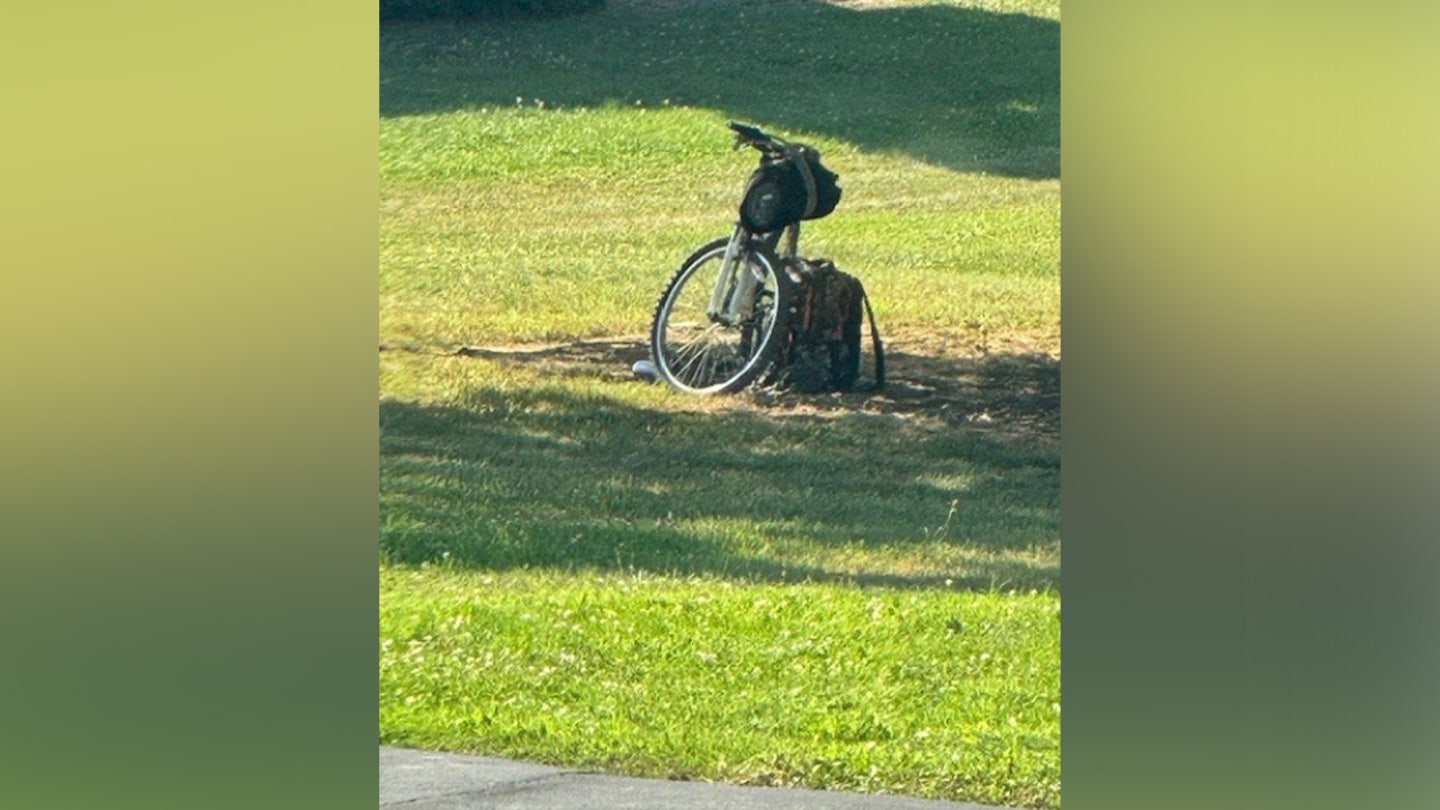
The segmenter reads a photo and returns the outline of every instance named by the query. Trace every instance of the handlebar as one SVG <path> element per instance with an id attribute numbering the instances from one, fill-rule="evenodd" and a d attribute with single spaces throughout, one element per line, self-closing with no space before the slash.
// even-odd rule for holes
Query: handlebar
<path id="1" fill-rule="evenodd" d="M 736 134 L 735 148 L 746 145 L 768 154 L 777 155 L 783 152 L 788 143 L 767 133 L 755 126 L 731 120 L 728 125 Z"/>

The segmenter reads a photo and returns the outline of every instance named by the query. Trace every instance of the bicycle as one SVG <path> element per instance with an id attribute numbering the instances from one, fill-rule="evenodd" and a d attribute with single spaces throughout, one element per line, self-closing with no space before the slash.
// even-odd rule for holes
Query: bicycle
<path id="1" fill-rule="evenodd" d="M 731 235 L 702 246 L 683 263 L 658 300 L 651 328 L 651 358 L 657 375 L 679 391 L 698 394 L 733 393 L 765 378 L 779 358 L 790 327 L 804 267 L 797 253 L 801 221 L 826 216 L 837 206 L 841 193 L 837 176 L 821 165 L 819 152 L 805 144 L 787 142 L 752 125 L 732 121 L 727 124 L 735 134 L 735 149 L 746 145 L 760 152 L 760 166 L 750 177 L 739 208 L 739 218 Z"/>

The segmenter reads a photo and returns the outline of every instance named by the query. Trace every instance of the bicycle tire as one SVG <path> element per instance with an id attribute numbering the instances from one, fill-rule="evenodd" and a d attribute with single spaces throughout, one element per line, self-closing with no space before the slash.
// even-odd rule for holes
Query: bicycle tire
<path id="1" fill-rule="evenodd" d="M 698 249 L 681 266 L 658 300 L 651 328 L 651 356 L 660 377 L 679 391 L 697 394 L 735 393 L 761 377 L 772 365 L 788 329 L 795 287 L 776 255 L 758 240 L 749 240 L 741 250 L 741 259 L 759 282 L 754 294 L 752 316 L 739 324 L 726 324 L 710 318 L 707 310 L 730 240 L 722 237 Z"/>

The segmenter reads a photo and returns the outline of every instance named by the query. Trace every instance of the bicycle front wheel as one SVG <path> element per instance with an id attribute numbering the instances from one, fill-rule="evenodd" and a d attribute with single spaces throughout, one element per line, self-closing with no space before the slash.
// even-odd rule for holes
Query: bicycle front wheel
<path id="1" fill-rule="evenodd" d="M 741 247 L 735 265 L 727 270 L 724 259 L 730 239 L 720 239 L 701 248 L 682 265 L 657 304 L 651 335 L 652 353 L 657 372 L 672 386 L 684 392 L 700 394 L 731 393 L 747 387 L 770 368 L 788 323 L 793 284 L 772 252 L 755 241 Z"/>

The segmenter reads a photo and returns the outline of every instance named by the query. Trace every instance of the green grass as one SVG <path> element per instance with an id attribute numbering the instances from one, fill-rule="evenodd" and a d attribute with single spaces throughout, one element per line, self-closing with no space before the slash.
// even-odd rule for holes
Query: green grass
<path id="1" fill-rule="evenodd" d="M 671 109 L 644 112 L 607 108 L 551 112 L 532 110 L 469 111 L 402 119 L 382 126 L 381 281 L 381 337 L 390 342 L 431 344 L 542 339 L 644 332 L 659 290 L 692 249 L 727 232 L 753 158 L 731 151 L 723 116 L 710 111 Z M 889 325 L 897 328 L 965 320 L 984 322 L 993 331 L 1057 332 L 1059 317 L 1059 200 L 1055 181 L 1028 182 L 979 174 L 961 174 L 896 155 L 865 153 L 849 145 L 820 143 L 846 190 L 836 215 L 805 225 L 801 247 L 810 255 L 825 255 L 862 276 Z"/>
<path id="2" fill-rule="evenodd" d="M 387 571 L 382 575 L 381 720 L 391 743 L 429 748 L 465 748 L 482 738 L 489 750 L 583 767 L 614 768 L 637 774 L 761 785 L 798 785 L 1042 805 L 1058 797 L 1059 607 L 1055 601 L 1025 594 L 863 589 L 851 586 L 738 584 L 724 579 L 615 574 L 592 579 L 539 571 L 504 575 L 432 568 Z"/>
<path id="3" fill-rule="evenodd" d="M 852 9 L 814 2 L 612 3 L 604 13 L 544 22 L 390 24 L 381 29 L 379 340 L 380 496 L 381 742 L 504 755 L 623 773 L 907 794 L 1032 807 L 1059 807 L 1059 450 L 1056 430 L 1059 362 L 1058 6 L 1019 1 Z M 803 252 L 830 257 L 865 280 L 891 344 L 893 384 L 885 396 L 689 398 L 627 379 L 660 290 L 686 254 L 728 230 L 752 155 L 730 151 L 724 120 L 736 117 L 820 146 L 846 189 L 835 215 L 805 226 Z M 518 350 L 457 357 L 457 346 L 518 346 Z M 1040 347 L 1045 357 L 1005 355 L 1009 345 Z"/>
<path id="4" fill-rule="evenodd" d="M 381 740 L 387 743 L 489 753 L 634 774 L 890 792 L 1039 807 L 1059 804 L 1059 630 L 1058 449 L 1053 441 L 957 430 L 932 414 L 865 412 L 856 399 L 778 410 L 750 397 L 698 400 L 550 360 L 499 361 L 386 351 L 381 362 Z"/>
<path id="5" fill-rule="evenodd" d="M 1059 327 L 1058 22 L 1043 17 L 942 5 L 855 11 L 817 3 L 721 3 L 666 9 L 616 7 L 597 15 L 539 23 L 474 26 L 443 24 L 386 26 L 381 32 L 381 340 L 436 345 L 644 332 L 661 286 L 695 246 L 728 232 L 753 155 L 730 151 L 726 118 L 749 120 L 821 147 L 846 191 L 836 215 L 807 225 L 802 248 L 860 274 L 891 328 L 974 321 L 993 333 L 1024 332 L 1056 341 Z"/>
<path id="6" fill-rule="evenodd" d="M 1016 440 L 948 429 L 935 418 L 878 413 L 785 414 L 754 408 L 744 398 L 695 404 L 662 388 L 595 378 L 564 379 L 468 358 L 438 358 L 387 353 L 381 368 L 381 547 L 386 563 L 411 565 L 438 561 L 503 570 L 541 568 L 575 571 L 648 571 L 765 580 L 813 579 L 911 587 L 949 583 L 978 589 L 1058 588 L 1058 449 L 1053 442 Z"/>

